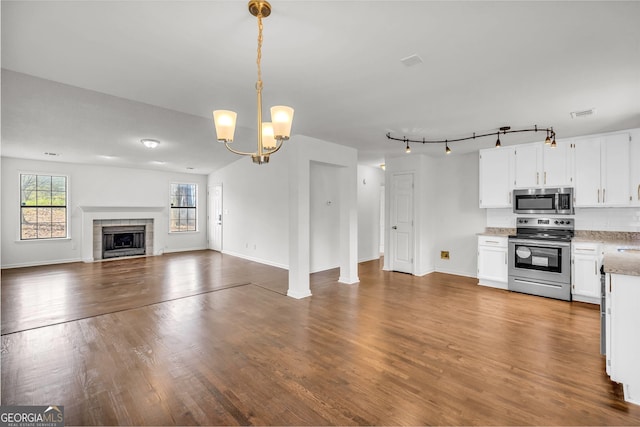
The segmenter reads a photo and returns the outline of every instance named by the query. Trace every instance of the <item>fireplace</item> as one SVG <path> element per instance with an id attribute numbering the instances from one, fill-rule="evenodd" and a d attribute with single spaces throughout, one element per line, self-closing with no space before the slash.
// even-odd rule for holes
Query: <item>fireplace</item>
<path id="1" fill-rule="evenodd" d="M 145 225 L 131 225 L 129 226 L 114 226 L 102 227 L 102 259 L 141 255 L 145 255 L 146 251 L 145 244 Z"/>

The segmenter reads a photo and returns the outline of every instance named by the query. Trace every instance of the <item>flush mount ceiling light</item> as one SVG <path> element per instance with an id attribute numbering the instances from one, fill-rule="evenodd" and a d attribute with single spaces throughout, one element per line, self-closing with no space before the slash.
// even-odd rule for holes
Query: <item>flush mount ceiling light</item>
<path id="1" fill-rule="evenodd" d="M 157 140 L 151 139 L 142 139 L 141 142 L 146 148 L 153 149 L 159 146 L 160 144 L 161 143 Z"/>
<path id="2" fill-rule="evenodd" d="M 545 140 L 545 144 L 549 145 L 553 148 L 557 147 L 555 138 L 556 134 L 552 127 L 540 129 L 535 124 L 533 128 L 513 129 L 509 126 L 500 127 L 498 131 L 490 132 L 482 134 L 477 134 L 474 132 L 472 136 L 454 139 L 436 140 L 427 140 L 426 138 L 418 139 L 411 139 L 404 137 L 400 138 L 392 136 L 390 131 L 385 136 L 390 140 L 403 142 L 406 145 L 405 152 L 410 153 L 411 151 L 409 143 L 436 144 L 445 144 L 445 153 L 449 155 L 452 151 L 448 145 L 449 142 L 457 142 L 470 140 L 490 136 L 497 135 L 497 140 L 495 145 L 496 149 L 501 147 L 500 134 L 505 135 L 511 133 L 533 132 L 546 131 L 547 136 Z"/>
<path id="3" fill-rule="evenodd" d="M 289 139 L 294 111 L 292 107 L 282 106 L 271 107 L 271 122 L 262 122 L 262 91 L 263 85 L 261 71 L 262 30 L 263 32 L 262 18 L 268 17 L 271 13 L 271 5 L 266 1 L 251 0 L 248 4 L 249 12 L 257 18 L 258 28 L 257 69 L 257 80 L 256 84 L 257 100 L 257 152 L 242 152 L 229 147 L 233 140 L 235 130 L 237 113 L 229 110 L 213 110 L 213 117 L 218 141 L 224 143 L 226 148 L 235 154 L 251 156 L 254 163 L 259 164 L 268 163 L 270 155 L 278 151 L 284 141 Z"/>

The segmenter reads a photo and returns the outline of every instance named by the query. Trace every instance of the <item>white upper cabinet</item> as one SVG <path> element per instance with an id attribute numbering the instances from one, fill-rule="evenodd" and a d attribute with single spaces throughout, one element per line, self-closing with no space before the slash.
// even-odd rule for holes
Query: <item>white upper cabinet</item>
<path id="1" fill-rule="evenodd" d="M 480 199 L 479 204 L 481 208 L 507 208 L 512 206 L 512 199 L 514 158 L 514 149 L 511 147 L 503 147 L 499 148 L 495 148 L 480 150 L 479 169 L 480 174 L 479 181 L 479 193 Z"/>
<path id="2" fill-rule="evenodd" d="M 570 141 L 558 141 L 555 148 L 542 143 L 520 145 L 515 147 L 515 188 L 523 188 L 562 187 L 573 186 L 571 153 L 570 149 L 572 145 Z"/>
<path id="3" fill-rule="evenodd" d="M 542 147 L 538 144 L 528 144 L 514 147 L 515 169 L 515 188 L 525 188 L 538 187 L 542 185 L 541 176 L 543 174 L 542 165 Z"/>
<path id="4" fill-rule="evenodd" d="M 545 187 L 569 187 L 573 186 L 573 177 L 572 158 L 570 149 L 573 144 L 569 141 L 557 141 L 556 147 L 552 147 L 543 143 L 543 171 L 541 177 L 541 185 Z"/>
<path id="5" fill-rule="evenodd" d="M 626 133 L 575 141 L 574 147 L 575 175 L 575 206 L 579 207 L 596 206 L 628 206 L 630 202 L 630 166 L 629 137 L 628 133 Z"/>

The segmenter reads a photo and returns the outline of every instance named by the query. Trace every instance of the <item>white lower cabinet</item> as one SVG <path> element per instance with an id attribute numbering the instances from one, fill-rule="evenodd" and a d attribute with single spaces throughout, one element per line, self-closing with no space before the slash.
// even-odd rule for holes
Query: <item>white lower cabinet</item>
<path id="1" fill-rule="evenodd" d="M 602 243 L 582 242 L 572 243 L 572 273 L 571 277 L 572 285 L 572 299 L 578 301 L 596 304 L 600 304 L 600 297 L 601 279 L 600 268 L 602 264 L 604 254 Z"/>
<path id="2" fill-rule="evenodd" d="M 503 289 L 507 289 L 508 281 L 508 238 L 505 236 L 492 236 L 482 235 L 478 237 L 478 272 L 477 276 L 479 285 L 494 287 Z"/>
<path id="3" fill-rule="evenodd" d="M 640 405 L 640 369 L 638 369 L 638 361 L 640 361 L 640 341 L 638 333 L 640 329 L 640 276 L 633 276 L 617 274 L 607 274 L 607 370 L 612 380 L 623 384 L 624 397 L 626 401 Z"/>

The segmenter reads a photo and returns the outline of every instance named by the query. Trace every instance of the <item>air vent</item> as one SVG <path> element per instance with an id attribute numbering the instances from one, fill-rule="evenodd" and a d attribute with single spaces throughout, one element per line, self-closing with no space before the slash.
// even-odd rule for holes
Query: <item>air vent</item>
<path id="1" fill-rule="evenodd" d="M 416 54 L 413 54 L 400 60 L 405 66 L 409 67 L 417 65 L 423 63 L 423 61 L 421 57 Z"/>
<path id="2" fill-rule="evenodd" d="M 575 111 L 570 113 L 572 118 L 585 118 L 596 114 L 596 108 L 592 108 L 590 109 L 579 111 Z"/>

